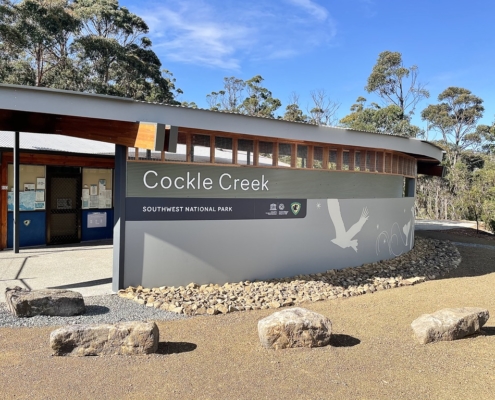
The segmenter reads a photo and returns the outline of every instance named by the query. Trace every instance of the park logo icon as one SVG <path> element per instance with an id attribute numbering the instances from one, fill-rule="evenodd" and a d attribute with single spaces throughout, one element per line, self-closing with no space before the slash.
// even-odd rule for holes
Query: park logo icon
<path id="1" fill-rule="evenodd" d="M 290 207 L 293 214 L 296 215 L 300 212 L 301 208 L 301 203 L 297 202 L 293 202 Z"/>

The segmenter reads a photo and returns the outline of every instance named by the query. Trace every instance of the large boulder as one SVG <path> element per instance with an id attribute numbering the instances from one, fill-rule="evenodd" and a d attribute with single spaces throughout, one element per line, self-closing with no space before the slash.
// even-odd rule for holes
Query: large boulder
<path id="1" fill-rule="evenodd" d="M 426 344 L 430 342 L 456 340 L 475 333 L 489 320 L 489 312 L 485 309 L 474 307 L 464 307 L 462 308 L 450 308 L 439 310 L 432 314 L 424 314 L 412 322 L 411 326 L 418 341 L 422 344 Z"/>
<path id="2" fill-rule="evenodd" d="M 50 337 L 50 345 L 53 351 L 53 355 L 64 356 L 89 356 L 112 355 L 140 355 L 154 353 L 158 350 L 159 332 L 157 325 L 153 322 L 138 322 L 127 322 L 112 324 L 98 324 L 74 325 L 63 327 L 51 332 Z"/>
<path id="3" fill-rule="evenodd" d="M 7 288 L 5 294 L 6 303 L 10 311 L 15 315 L 19 317 L 30 317 L 39 315 L 52 316 L 70 316 L 83 314 L 85 311 L 85 306 L 83 297 L 80 293 L 68 290 L 57 289 L 27 290 L 17 286 L 13 288 Z"/>
<path id="4" fill-rule="evenodd" d="M 261 343 L 263 347 L 268 348 L 279 349 L 301 347 L 321 347 L 329 344 L 331 336 L 331 321 L 323 315 L 313 312 L 303 308 L 292 308 L 274 313 L 258 322 L 258 332 Z"/>

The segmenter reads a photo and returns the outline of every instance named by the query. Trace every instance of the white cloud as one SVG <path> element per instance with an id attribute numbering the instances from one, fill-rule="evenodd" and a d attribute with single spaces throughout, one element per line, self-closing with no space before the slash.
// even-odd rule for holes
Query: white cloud
<path id="1" fill-rule="evenodd" d="M 288 0 L 288 2 L 300 7 L 320 21 L 325 21 L 329 14 L 327 10 L 323 7 L 310 0 Z"/>
<path id="2" fill-rule="evenodd" d="M 264 2 L 234 3 L 219 1 L 186 0 L 176 1 L 172 0 L 139 13 L 148 24 L 154 48 L 161 58 L 179 62 L 196 64 L 236 71 L 241 69 L 242 62 L 249 60 L 258 61 L 264 59 L 289 58 L 294 57 L 311 49 L 329 43 L 336 34 L 336 25 L 326 9 L 310 0 L 289 0 L 284 4 L 276 2 Z M 301 9 L 305 11 L 302 16 Z"/>

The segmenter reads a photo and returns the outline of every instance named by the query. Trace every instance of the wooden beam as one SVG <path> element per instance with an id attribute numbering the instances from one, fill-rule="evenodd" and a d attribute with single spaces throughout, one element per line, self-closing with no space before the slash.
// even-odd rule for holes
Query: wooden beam
<path id="1" fill-rule="evenodd" d="M 161 136 L 156 132 L 160 132 L 163 126 L 163 141 L 164 139 L 164 125 L 155 123 L 119 121 L 71 116 L 7 110 L 0 110 L 0 130 L 9 131 L 17 131 L 44 134 L 59 134 L 72 137 L 94 140 L 121 145 L 128 147 L 138 147 L 143 149 L 154 150 L 157 145 L 161 144 L 163 150 L 163 143 L 161 143 Z"/>
<path id="2" fill-rule="evenodd" d="M 165 126 L 164 124 L 149 122 L 139 122 L 134 146 L 143 149 L 161 151 L 165 148 Z"/>
<path id="3" fill-rule="evenodd" d="M 104 168 L 114 168 L 114 158 L 112 157 L 105 158 L 101 157 L 90 157 L 67 155 L 68 156 L 62 155 L 43 154 L 35 153 L 21 153 L 20 158 L 21 164 L 42 165 L 69 166 L 85 167 Z M 13 162 L 13 156 L 12 152 L 6 153 L 3 153 L 2 162 L 11 163 Z"/>

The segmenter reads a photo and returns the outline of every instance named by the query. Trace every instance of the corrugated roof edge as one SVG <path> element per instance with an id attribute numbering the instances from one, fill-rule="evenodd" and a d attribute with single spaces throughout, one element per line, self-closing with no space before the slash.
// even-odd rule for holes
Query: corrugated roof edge
<path id="1" fill-rule="evenodd" d="M 0 83 L 0 87 L 8 87 L 17 89 L 32 90 L 47 91 L 64 94 L 70 93 L 92 97 L 101 98 L 146 104 L 150 104 L 194 110 L 198 110 L 216 113 L 237 115 L 241 115 L 246 117 L 276 121 L 280 121 L 286 123 L 299 124 L 307 126 L 319 126 L 325 128 L 330 128 L 353 132 L 362 132 L 408 139 L 417 139 L 409 137 L 390 133 L 365 130 L 358 130 L 339 126 L 327 125 L 317 125 L 306 122 L 294 121 L 288 121 L 281 118 L 276 118 L 261 116 L 256 116 L 229 111 L 218 110 L 214 110 L 198 107 L 189 107 L 179 104 L 180 105 L 157 102 L 150 102 L 128 98 L 109 95 L 81 92 L 70 90 L 55 89 L 51 88 L 9 84 Z M 438 148 L 438 146 L 430 142 L 423 140 L 420 141 L 430 144 Z"/>
<path id="2" fill-rule="evenodd" d="M 32 90 L 46 91 L 51 92 L 64 94 L 71 93 L 84 96 L 102 98 L 110 98 L 114 100 L 119 100 L 129 102 L 135 102 L 135 99 L 116 96 L 84 92 L 80 92 L 72 90 L 57 89 L 44 87 L 37 87 L 33 86 L 21 85 L 10 84 L 0 83 L 0 87 L 6 87 L 15 89 Z"/>

